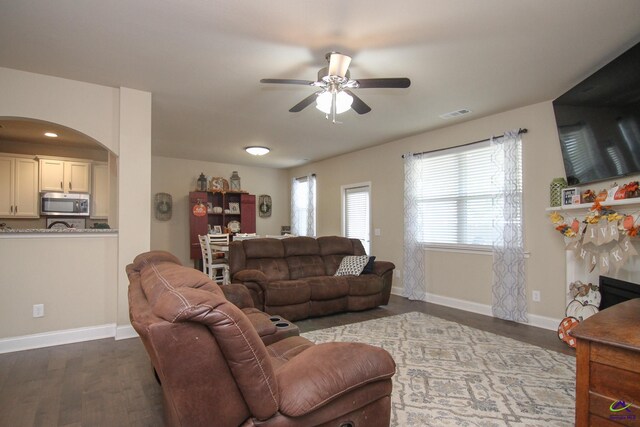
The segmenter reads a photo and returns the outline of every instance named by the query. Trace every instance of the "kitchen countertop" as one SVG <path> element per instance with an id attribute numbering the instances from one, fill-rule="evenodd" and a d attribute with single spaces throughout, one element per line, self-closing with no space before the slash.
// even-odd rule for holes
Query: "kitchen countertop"
<path id="1" fill-rule="evenodd" d="M 0 229 L 0 234 L 54 234 L 58 235 L 63 234 L 71 234 L 75 235 L 82 234 L 117 234 L 118 230 L 116 229 L 76 229 L 72 228 L 62 229 L 55 229 Z"/>

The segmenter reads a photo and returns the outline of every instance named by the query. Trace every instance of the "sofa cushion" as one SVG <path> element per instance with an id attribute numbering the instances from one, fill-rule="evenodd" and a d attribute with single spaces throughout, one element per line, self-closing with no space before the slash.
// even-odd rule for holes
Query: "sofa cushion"
<path id="1" fill-rule="evenodd" d="M 284 239 L 280 240 L 284 248 L 284 256 L 286 257 L 302 255 L 320 255 L 320 248 L 316 238 L 301 236 L 300 237 L 296 237 Z"/>
<path id="2" fill-rule="evenodd" d="M 383 281 L 381 277 L 371 274 L 355 276 L 345 276 L 346 279 L 349 285 L 349 295 L 354 296 L 364 296 L 376 294 L 381 292 L 383 287 Z"/>
<path id="3" fill-rule="evenodd" d="M 348 238 L 336 236 L 323 236 L 316 239 L 318 243 L 320 249 L 320 253 L 322 256 L 331 255 L 354 255 L 354 250 L 352 241 Z"/>
<path id="4" fill-rule="evenodd" d="M 316 276 L 325 275 L 325 266 L 321 256 L 317 255 L 308 255 L 290 256 L 286 258 L 290 275 L 290 279 L 296 279 L 305 278 L 311 276 Z"/>
<path id="5" fill-rule="evenodd" d="M 288 264 L 284 258 L 263 258 L 251 259 L 247 258 L 246 263 L 246 269 L 254 269 L 263 272 L 268 281 L 285 280 L 290 279 Z"/>
<path id="6" fill-rule="evenodd" d="M 362 274 L 370 274 L 374 273 L 373 268 L 374 270 L 374 264 L 376 257 L 377 256 L 370 256 L 368 261 L 363 270 L 361 273 Z"/>
<path id="7" fill-rule="evenodd" d="M 264 301 L 265 306 L 275 306 L 305 303 L 310 300 L 310 288 L 308 283 L 303 280 L 279 280 L 268 283 L 265 290 Z"/>
<path id="8" fill-rule="evenodd" d="M 285 256 L 284 251 L 284 247 L 281 240 L 275 239 L 250 239 L 241 241 L 247 261 L 252 258 L 282 258 Z"/>
<path id="9" fill-rule="evenodd" d="M 309 277 L 304 280 L 310 285 L 310 290 L 311 300 L 315 301 L 324 300 L 328 300 L 343 297 L 349 295 L 349 285 L 345 277 L 339 276 L 321 276 L 317 277 Z"/>
<path id="10" fill-rule="evenodd" d="M 335 274 L 335 276 L 346 276 L 348 275 L 359 276 L 368 262 L 369 257 L 365 255 L 360 256 L 345 256 L 342 260 L 338 269 Z"/>

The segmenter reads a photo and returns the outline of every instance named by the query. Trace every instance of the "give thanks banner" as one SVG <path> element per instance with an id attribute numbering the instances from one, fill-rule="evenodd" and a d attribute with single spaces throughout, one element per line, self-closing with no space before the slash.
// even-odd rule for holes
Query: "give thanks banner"
<path id="1" fill-rule="evenodd" d="M 630 238 L 637 236 L 639 227 L 634 224 L 638 220 L 631 215 L 622 215 L 596 202 L 582 221 L 575 218 L 569 226 L 557 211 L 550 215 L 552 222 L 556 225 L 556 229 L 564 235 L 567 250 L 573 250 L 576 256 L 584 262 L 587 270 L 591 272 L 597 267 L 602 275 L 610 271 L 619 269 L 629 258 L 638 254 L 632 243 Z"/>

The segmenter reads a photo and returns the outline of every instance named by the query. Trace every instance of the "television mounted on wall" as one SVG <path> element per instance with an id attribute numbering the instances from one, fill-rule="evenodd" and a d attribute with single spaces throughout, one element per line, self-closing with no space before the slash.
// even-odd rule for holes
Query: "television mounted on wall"
<path id="1" fill-rule="evenodd" d="M 581 185 L 640 173 L 640 42 L 553 101 L 554 110 L 568 185 Z"/>

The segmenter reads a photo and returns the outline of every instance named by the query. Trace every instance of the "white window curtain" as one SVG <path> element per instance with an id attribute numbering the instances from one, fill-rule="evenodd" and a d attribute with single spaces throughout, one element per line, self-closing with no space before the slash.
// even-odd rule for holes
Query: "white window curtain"
<path id="1" fill-rule="evenodd" d="M 404 265 L 403 288 L 403 296 L 413 300 L 426 300 L 425 268 L 424 263 L 424 256 L 420 241 L 422 221 L 421 214 L 418 204 L 418 198 L 421 191 L 422 163 L 422 154 L 405 153 L 403 157 L 405 174 L 404 185 Z"/>
<path id="2" fill-rule="evenodd" d="M 291 206 L 291 230 L 292 234 L 300 236 L 316 236 L 316 176 L 313 174 L 304 177 L 294 178 L 292 183 Z"/>
<path id="3" fill-rule="evenodd" d="M 491 139 L 491 144 L 494 149 L 492 158 L 495 171 L 492 182 L 495 187 L 494 207 L 495 215 L 494 219 L 495 239 L 493 245 L 493 273 L 492 296 L 492 312 L 495 317 L 518 322 L 528 322 L 526 298 L 525 265 L 524 252 L 521 153 L 521 139 L 518 129 L 510 132 L 505 132 L 504 137 Z"/>

